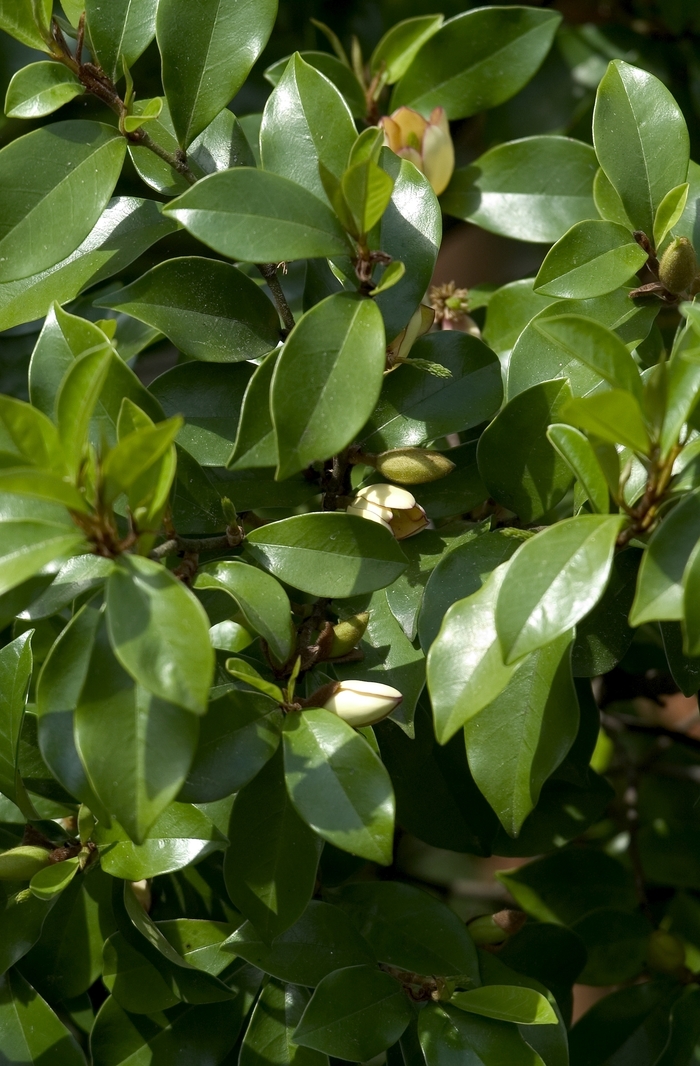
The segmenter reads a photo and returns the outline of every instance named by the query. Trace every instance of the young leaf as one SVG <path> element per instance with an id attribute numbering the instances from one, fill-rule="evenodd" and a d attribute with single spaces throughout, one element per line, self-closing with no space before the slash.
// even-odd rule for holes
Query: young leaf
<path id="1" fill-rule="evenodd" d="M 624 516 L 581 515 L 549 527 L 523 544 L 511 561 L 498 594 L 495 613 L 496 627 L 506 663 L 513 663 L 527 653 L 543 647 L 569 630 L 594 607 L 607 585 L 617 536 L 624 521 Z"/>
<path id="2" fill-rule="evenodd" d="M 214 661 L 208 634 L 208 620 L 202 607 L 189 590 L 161 565 L 140 557 L 123 555 L 107 581 L 107 613 L 110 641 L 117 658 L 129 675 L 152 694 L 197 714 L 205 714 Z"/>
<path id="3" fill-rule="evenodd" d="M 450 1004 L 468 1012 L 522 1025 L 558 1024 L 558 1019 L 551 1005 L 541 993 L 529 988 L 504 985 L 489 985 L 472 991 L 460 992 L 451 998 Z"/>
<path id="4" fill-rule="evenodd" d="M 633 395 L 628 392 L 615 388 L 591 396 L 573 398 L 562 406 L 561 416 L 573 424 L 577 425 L 603 440 L 615 444 L 622 444 L 643 455 L 648 455 L 651 448 L 649 434 L 638 402 Z"/>
<path id="5" fill-rule="evenodd" d="M 342 176 L 342 189 L 345 200 L 353 216 L 359 233 L 366 234 L 381 218 L 390 202 L 394 186 L 393 179 L 370 158 L 352 165 Z"/>
<path id="6" fill-rule="evenodd" d="M 236 658 L 226 659 L 226 670 L 234 677 L 269 697 L 278 704 L 282 704 L 284 700 L 284 694 L 278 686 L 262 677 L 253 665 L 242 659 Z"/>
<path id="7" fill-rule="evenodd" d="M 305 314 L 290 335 L 275 368 L 271 389 L 271 411 L 276 434 L 279 464 L 276 476 L 281 480 L 335 454 L 352 442 L 371 414 L 380 395 L 386 361 L 386 343 L 381 315 L 374 302 L 360 296 L 342 293 L 330 296 Z"/>
<path id="8" fill-rule="evenodd" d="M 209 176 L 163 209 L 195 236 L 215 250 L 234 259 L 279 262 L 307 258 L 342 256 L 350 251 L 349 243 L 335 216 L 321 199 L 285 177 L 247 167 L 241 167 Z"/>
<path id="9" fill-rule="evenodd" d="M 167 0 L 158 7 L 156 27 L 158 43 L 163 62 L 163 84 L 180 145 L 185 149 L 226 106 L 244 83 L 254 63 L 266 44 L 274 23 L 277 7 L 275 0 L 249 0 L 242 5 L 235 0 L 204 0 L 194 8 L 185 0 Z"/>
<path id="10" fill-rule="evenodd" d="M 87 27 L 95 58 L 110 79 L 116 82 L 122 77 L 124 63 L 129 69 L 145 50 L 155 35 L 157 0 L 141 0 L 136 5 L 129 0 L 110 0 L 109 4 L 98 0 L 85 0 Z"/>
<path id="11" fill-rule="evenodd" d="M 370 58 L 370 69 L 373 75 L 380 74 L 382 83 L 391 85 L 398 81 L 406 72 L 421 48 L 443 25 L 444 15 L 426 15 L 402 20 L 390 28 L 379 41 Z"/>
<path id="12" fill-rule="evenodd" d="M 468 11 L 449 20 L 424 44 L 394 90 L 392 108 L 407 105 L 425 114 L 438 106 L 444 107 L 450 119 L 465 118 L 479 111 L 494 107 L 511 97 L 531 79 L 549 50 L 561 17 L 555 13 L 517 7 L 505 9 L 487 7 L 474 11 Z"/>
<path id="13" fill-rule="evenodd" d="M 35 897 L 42 900 L 51 900 L 67 888 L 80 869 L 80 860 L 79 855 L 44 868 L 36 873 L 32 878 L 30 884 L 30 890 Z"/>
<path id="14" fill-rule="evenodd" d="M 286 780 L 291 800 L 302 819 L 321 837 L 343 850 L 386 865 L 391 862 L 394 824 L 394 795 L 389 777 L 382 763 L 362 738 L 348 725 L 334 714 L 323 709 L 313 709 L 286 716 L 283 735 Z"/>
<path id="15" fill-rule="evenodd" d="M 668 191 L 656 210 L 653 232 L 654 244 L 657 249 L 661 248 L 662 243 L 678 222 L 683 214 L 687 203 L 690 185 L 686 182 Z"/>
<path id="16" fill-rule="evenodd" d="M 87 236 L 104 210 L 119 176 L 125 152 L 125 141 L 113 128 L 89 120 L 57 123 L 44 127 L 11 142 L 0 153 L 0 283 L 22 279 L 53 266 L 74 251 Z M 58 217 L 63 218 L 63 224 L 57 227 L 51 223 Z"/>
<path id="17" fill-rule="evenodd" d="M 113 353 L 105 336 L 105 346 L 98 350 L 86 353 L 72 362 L 60 387 L 56 400 L 56 417 L 62 448 L 72 475 L 76 479 L 88 440 L 88 433 L 91 419 L 100 397 L 110 369 Z"/>
<path id="18" fill-rule="evenodd" d="M 228 834 L 230 845 L 224 860 L 224 874 L 227 890 L 233 903 L 252 924 L 263 940 L 269 942 L 290 927 L 301 917 L 313 893 L 322 841 L 295 812 L 286 788 L 281 750 L 247 786 L 238 793 L 232 808 Z"/>
<path id="19" fill-rule="evenodd" d="M 239 561 L 223 561 L 208 564 L 199 570 L 195 588 L 218 588 L 230 594 L 237 602 L 248 625 L 265 639 L 273 653 L 280 663 L 286 662 L 292 651 L 293 630 L 291 620 L 291 609 L 288 597 L 281 585 L 271 576 L 256 568 Z"/>
<path id="20" fill-rule="evenodd" d="M 612 292 L 630 279 L 647 262 L 647 254 L 624 227 L 608 221 L 583 221 L 576 224 L 550 249 L 535 279 L 535 291 L 540 294 L 569 299 L 588 299 Z"/>
<path id="21" fill-rule="evenodd" d="M 558 315 L 541 319 L 534 325 L 537 330 L 556 344 L 571 357 L 583 362 L 614 388 L 626 390 L 638 399 L 642 399 L 642 383 L 638 367 L 628 349 L 618 335 L 601 323 L 581 315 Z"/>
<path id="22" fill-rule="evenodd" d="M 611 61 L 598 88 L 593 120 L 594 145 L 601 167 L 619 196 L 631 223 L 651 237 L 657 209 L 668 192 L 686 181 L 689 157 L 689 142 L 686 124 L 678 105 L 665 85 L 652 74 L 618 59 Z"/>
<path id="23" fill-rule="evenodd" d="M 607 481 L 592 445 L 582 433 L 573 427 L 565 424 L 554 424 L 547 429 L 547 437 L 567 464 L 583 489 L 594 511 L 600 514 L 607 514 L 609 510 L 609 494 Z"/>
<path id="24" fill-rule="evenodd" d="M 5 103 L 5 113 L 8 118 L 30 119 L 44 117 L 85 92 L 85 88 L 73 72 L 66 67 L 54 61 L 44 61 L 26 66 L 15 73 L 8 87 Z"/>
<path id="25" fill-rule="evenodd" d="M 418 1021 L 418 1031 L 427 1066 L 448 1066 L 471 1059 L 492 1066 L 501 1061 L 507 1061 L 510 1066 L 544 1066 L 543 1060 L 528 1044 L 515 1026 L 501 1021 L 471 1015 L 447 1004 L 431 1004 L 420 1013 Z"/>
<path id="26" fill-rule="evenodd" d="M 343 1059 L 366 1062 L 391 1046 L 399 1039 L 412 1018 L 411 1008 L 398 981 L 387 974 L 367 965 L 338 970 L 324 978 L 316 988 L 294 1033 L 294 1040 L 300 1044 Z"/>
<path id="27" fill-rule="evenodd" d="M 0 596 L 32 577 L 49 564 L 84 552 L 87 548 L 84 536 L 76 528 L 64 506 L 52 502 L 23 497 L 7 493 L 0 497 Z"/>

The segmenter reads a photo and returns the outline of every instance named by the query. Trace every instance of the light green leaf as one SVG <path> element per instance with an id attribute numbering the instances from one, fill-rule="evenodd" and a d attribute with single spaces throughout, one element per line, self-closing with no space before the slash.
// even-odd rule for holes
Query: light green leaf
<path id="1" fill-rule="evenodd" d="M 293 631 L 291 620 L 291 608 L 288 596 L 280 584 L 271 576 L 256 568 L 239 561 L 221 561 L 208 564 L 199 570 L 195 588 L 218 588 L 230 594 L 238 604 L 248 625 L 263 637 L 280 663 L 285 663 L 292 652 Z"/>
<path id="2" fill-rule="evenodd" d="M 282 983 L 272 979 L 266 984 L 254 1009 L 241 1046 L 239 1066 L 259 1066 L 261 1059 L 272 1066 L 327 1066 L 327 1058 L 319 1052 L 294 1044 L 293 1034 L 311 994 L 300 986 Z"/>
<path id="3" fill-rule="evenodd" d="M 45 61 L 28 65 L 15 73 L 9 85 L 5 101 L 5 113 L 8 118 L 28 119 L 42 117 L 51 113 L 78 96 L 85 92 L 84 86 L 68 68 L 54 61 Z"/>
<path id="4" fill-rule="evenodd" d="M 351 112 L 341 94 L 331 81 L 296 53 L 289 61 L 284 73 L 266 103 L 260 133 L 260 149 L 263 168 L 290 179 L 324 201 L 326 196 L 318 169 L 321 163 L 337 179 L 341 178 L 347 164 L 349 154 L 357 135 Z"/>
<path id="5" fill-rule="evenodd" d="M 683 426 L 691 416 L 696 406 L 700 392 L 700 337 L 698 336 L 697 313 L 694 302 L 681 304 L 682 313 L 687 316 L 690 328 L 678 333 L 667 366 L 667 371 L 665 412 L 660 437 L 661 452 L 662 458 L 666 458 L 678 442 Z"/>
<path id="6" fill-rule="evenodd" d="M 373 522 L 354 516 L 336 513 L 311 513 L 278 521 L 252 531 L 246 539 L 246 552 L 261 566 L 286 583 L 317 596 L 342 598 L 386 587 L 405 569 L 406 560 L 399 546 L 390 533 Z"/>
<path id="7" fill-rule="evenodd" d="M 289 336 L 275 369 L 271 387 L 271 411 L 276 434 L 279 459 L 277 478 L 283 479 L 304 469 L 313 462 L 329 458 L 351 443 L 372 412 L 380 394 L 386 361 L 386 341 L 380 312 L 371 300 L 352 294 L 337 294 L 329 297 L 306 313 Z"/>
<path id="8" fill-rule="evenodd" d="M 626 346 L 617 334 L 599 322 L 581 315 L 557 315 L 539 320 L 534 324 L 537 330 L 556 344 L 571 357 L 582 362 L 607 382 L 614 388 L 628 391 L 641 401 L 643 389 L 638 367 Z"/>
<path id="9" fill-rule="evenodd" d="M 160 509 L 166 501 L 175 472 L 175 457 L 173 442 L 182 426 L 182 419 L 174 418 L 161 423 L 127 433 L 107 455 L 102 468 L 104 483 L 104 499 L 111 503 L 122 493 L 127 493 L 132 513 L 139 507 L 149 506 L 149 514 Z"/>
<path id="10" fill-rule="evenodd" d="M 404 104 L 426 114 L 438 106 L 444 107 L 450 119 L 464 118 L 504 102 L 521 89 L 535 73 L 549 50 L 561 17 L 557 13 L 516 6 L 504 9 L 488 7 L 463 13 L 448 21 L 422 47 L 394 90 L 391 103 L 392 110 Z"/>
<path id="11" fill-rule="evenodd" d="M 13 141 L 0 152 L 0 283 L 23 279 L 55 265 L 75 250 L 88 235 L 105 208 L 119 176 L 125 152 L 125 142 L 114 129 L 99 123 L 83 120 L 75 122 L 62 122 L 43 127 Z"/>
<path id="12" fill-rule="evenodd" d="M 565 424 L 554 424 L 547 429 L 547 437 L 567 464 L 580 484 L 595 512 L 606 515 L 609 511 L 609 493 L 607 481 L 593 447 L 585 436 L 573 427 Z"/>
<path id="13" fill-rule="evenodd" d="M 286 716 L 283 737 L 287 789 L 300 817 L 320 836 L 342 850 L 388 866 L 392 856 L 394 820 L 394 794 L 387 771 L 362 737 L 336 715 L 323 709 L 314 709 Z"/>
<path id="14" fill-rule="evenodd" d="M 8 494 L 0 496 L 0 595 L 6 593 L 37 573 L 49 563 L 84 552 L 87 547 L 84 537 L 73 524 L 64 506 L 45 501 Z"/>
<path id="15" fill-rule="evenodd" d="M 130 676 L 154 695 L 197 714 L 204 714 L 215 660 L 208 636 L 209 623 L 205 612 L 192 593 L 163 566 L 142 557 L 123 555 L 107 581 L 107 614 L 110 638 L 116 657 Z"/>
<path id="16" fill-rule="evenodd" d="M 0 1053 L 8 1063 L 36 1063 L 51 1057 L 62 1066 L 85 1066 L 85 1058 L 74 1038 L 45 1001 L 15 969 L 0 977 Z"/>
<path id="17" fill-rule="evenodd" d="M 171 803 L 153 824 L 142 844 L 133 843 L 125 831 L 115 821 L 109 829 L 99 821 L 91 837 L 101 850 L 101 868 L 113 877 L 133 881 L 150 878 L 186 867 L 214 851 L 223 848 L 225 841 L 221 834 L 198 808 L 184 803 Z"/>
<path id="18" fill-rule="evenodd" d="M 328 257 L 349 254 L 349 243 L 337 220 L 325 203 L 287 178 L 245 166 L 209 176 L 167 206 L 164 211 L 211 248 L 232 259 L 279 262 L 305 258 Z"/>
<path id="19" fill-rule="evenodd" d="M 301 819 L 292 805 L 285 783 L 283 758 L 280 750 L 250 783 L 238 793 L 233 805 L 228 834 L 230 844 L 224 860 L 224 874 L 227 890 L 233 903 L 252 924 L 263 940 L 269 942 L 289 928 L 300 918 L 313 894 L 322 841 Z"/>
<path id="20" fill-rule="evenodd" d="M 157 0 L 140 0 L 136 3 L 131 0 L 109 0 L 108 4 L 100 0 L 85 0 L 87 29 L 95 57 L 109 78 L 116 82 L 122 77 L 124 62 L 129 69 L 145 50 L 155 35 Z"/>
<path id="21" fill-rule="evenodd" d="M 368 294 L 373 297 L 391 288 L 401 280 L 405 274 L 406 268 L 404 262 L 393 260 L 385 269 L 378 283 L 372 291 Z"/>
<path id="22" fill-rule="evenodd" d="M 440 202 L 444 211 L 457 218 L 471 221 L 483 228 L 506 237 L 533 242 L 551 243 L 557 241 L 575 224 L 595 216 L 592 185 L 597 165 L 595 154 L 590 146 L 569 138 L 545 135 L 529 137 L 499 145 L 489 150 L 468 167 L 456 171 Z"/>
<path id="23" fill-rule="evenodd" d="M 630 612 L 630 624 L 635 627 L 656 620 L 680 620 L 684 616 L 683 576 L 696 544 L 700 538 L 700 493 L 696 491 L 689 494 L 669 512 L 654 532 L 643 556 L 638 578 L 636 596 Z"/>
<path id="24" fill-rule="evenodd" d="M 558 1019 L 551 1005 L 542 994 L 530 988 L 504 985 L 489 985 L 472 991 L 458 993 L 451 998 L 450 1004 L 468 1012 L 517 1024 L 526 1025 L 558 1024 Z"/>
<path id="25" fill-rule="evenodd" d="M 19 747 L 28 688 L 32 672 L 33 662 L 31 643 L 32 631 L 27 631 L 0 650 L 0 791 L 20 808 L 27 818 L 36 818 L 36 813 L 28 796 L 19 769 Z"/>
<path id="26" fill-rule="evenodd" d="M 509 1066 L 545 1066 L 541 1057 L 533 1050 L 514 1026 L 504 1022 L 471 1015 L 447 1004 L 430 1004 L 420 1013 L 418 1021 L 418 1034 L 427 1066 L 456 1066 L 470 1060 L 488 1066 L 496 1066 L 506 1061 Z"/>
<path id="27" fill-rule="evenodd" d="M 393 179 L 370 158 L 349 167 L 342 177 L 342 189 L 343 195 L 356 223 L 358 233 L 365 234 L 377 224 L 390 203 L 394 186 Z"/>
<path id="28" fill-rule="evenodd" d="M 579 709 L 571 672 L 572 633 L 569 632 L 531 654 L 522 662 L 502 692 L 465 725 L 465 738 L 469 767 L 478 787 L 498 816 L 505 830 L 516 838 L 526 818 L 537 805 L 543 784 L 563 761 L 577 735 L 579 726 Z"/>
<path id="29" fill-rule="evenodd" d="M 316 988 L 293 1035 L 295 1041 L 304 1046 L 347 1060 L 366 1062 L 397 1042 L 412 1019 L 412 1010 L 399 982 L 389 975 L 369 966 L 359 966 L 338 970 L 324 978 Z"/>
<path id="30" fill-rule="evenodd" d="M 72 511 L 79 513 L 89 513 L 89 508 L 83 496 L 67 481 L 55 474 L 42 472 L 33 467 L 15 467 L 8 469 L 0 469 L 0 490 L 23 495 L 27 495 L 62 504 Z"/>
<path id="31" fill-rule="evenodd" d="M 30 882 L 30 889 L 34 896 L 42 900 L 50 900 L 67 888 L 80 869 L 80 857 L 76 856 L 44 868 L 34 875 Z"/>
<path id="32" fill-rule="evenodd" d="M 66 472 L 65 459 L 59 435 L 50 420 L 39 410 L 27 403 L 9 396 L 1 395 L 0 400 L 0 431 L 3 437 L 2 443 L 5 453 L 17 452 L 17 466 L 30 465 L 45 471 L 54 471 L 60 474 Z"/>
<path id="33" fill-rule="evenodd" d="M 624 227 L 612 222 L 602 221 L 582 221 L 573 226 L 548 253 L 535 279 L 535 291 L 540 294 L 570 299 L 587 299 L 613 292 L 630 279 L 647 261 L 647 254 Z"/>
<path id="34" fill-rule="evenodd" d="M 373 75 L 381 74 L 381 83 L 392 85 L 405 74 L 422 46 L 440 29 L 444 21 L 444 15 L 426 15 L 402 20 L 390 28 L 379 41 L 374 50 L 370 59 L 370 69 Z"/>
<path id="35" fill-rule="evenodd" d="M 654 245 L 658 249 L 668 235 L 679 221 L 686 207 L 690 187 L 689 183 L 685 182 L 669 191 L 658 206 L 656 210 L 653 233 Z"/>
<path id="36" fill-rule="evenodd" d="M 164 102 L 162 98 L 157 97 L 151 99 L 143 106 L 139 109 L 138 114 L 130 114 L 125 117 L 123 121 L 124 128 L 127 133 L 133 132 L 141 128 L 145 123 L 157 120 L 160 116 L 163 110 Z"/>
<path id="37" fill-rule="evenodd" d="M 279 318 L 275 309 L 260 287 L 230 264 L 199 257 L 186 257 L 161 263 L 132 284 L 96 301 L 97 306 L 108 307 L 125 313 L 153 326 L 168 337 L 179 350 L 193 358 L 217 362 L 232 362 L 264 355 L 279 342 Z"/>
<path id="38" fill-rule="evenodd" d="M 649 455 L 651 445 L 649 434 L 639 404 L 633 395 L 618 388 L 614 388 L 591 396 L 573 398 L 563 405 L 561 412 L 562 418 L 573 424 L 577 425 L 603 440 L 616 444 L 622 444 L 643 455 Z"/>
<path id="39" fill-rule="evenodd" d="M 241 87 L 268 40 L 277 12 L 277 0 L 202 0 L 194 7 L 186 0 L 163 0 L 158 6 L 156 27 L 158 43 L 163 62 L 163 83 L 174 125 L 181 147 L 186 148 L 226 106 Z"/>
<path id="40" fill-rule="evenodd" d="M 617 536 L 625 520 L 623 516 L 581 515 L 547 528 L 523 544 L 512 559 L 498 594 L 495 616 L 498 635 L 506 662 L 512 663 L 522 656 L 544 646 L 568 631 L 595 606 L 607 585 Z"/>
<path id="41" fill-rule="evenodd" d="M 50 38 L 50 25 L 52 9 L 52 0 L 2 0 L 0 7 L 0 28 L 28 47 L 42 51 L 47 51 L 47 38 Z"/>
<path id="42" fill-rule="evenodd" d="M 196 748 L 198 732 L 198 720 L 187 711 L 152 694 L 131 679 L 116 659 L 110 645 L 105 618 L 98 629 L 75 713 L 74 728 L 75 743 L 91 786 L 109 815 L 115 817 L 135 844 L 143 844 L 154 822 L 176 796 L 185 780 Z"/>
<path id="43" fill-rule="evenodd" d="M 497 636 L 495 617 L 496 603 L 509 563 L 496 568 L 480 590 L 452 605 L 445 616 L 440 630 L 428 653 L 427 662 L 427 682 L 433 709 L 436 736 L 441 744 L 445 744 L 468 720 L 488 706 L 507 686 L 517 667 L 505 664 Z"/>
<path id="44" fill-rule="evenodd" d="M 90 423 L 110 370 L 113 352 L 104 334 L 104 346 L 96 351 L 88 352 L 73 361 L 69 367 L 59 389 L 56 399 L 56 417 L 61 444 L 73 478 L 77 478 L 84 452 L 87 446 Z"/>
<path id="45" fill-rule="evenodd" d="M 225 661 L 226 669 L 232 676 L 249 685 L 257 691 L 266 695 L 279 704 L 284 703 L 284 692 L 275 684 L 262 677 L 252 664 L 243 659 L 232 658 Z"/>
<path id="46" fill-rule="evenodd" d="M 667 193 L 686 181 L 689 158 L 689 143 L 687 127 L 679 107 L 668 89 L 653 74 L 618 59 L 611 61 L 598 89 L 593 120 L 593 135 L 596 152 L 601 166 L 620 198 L 631 223 L 651 237 L 657 209 Z"/>

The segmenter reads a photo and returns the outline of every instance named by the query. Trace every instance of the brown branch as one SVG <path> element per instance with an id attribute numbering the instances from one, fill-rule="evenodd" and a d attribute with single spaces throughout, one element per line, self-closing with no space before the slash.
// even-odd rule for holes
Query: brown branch
<path id="1" fill-rule="evenodd" d="M 276 264 L 270 263 L 256 264 L 257 268 L 265 280 L 272 295 L 279 314 L 284 324 L 285 330 L 289 332 L 295 327 L 295 320 L 286 298 L 278 277 Z"/>
<path id="2" fill-rule="evenodd" d="M 192 556 L 207 552 L 223 551 L 240 545 L 245 536 L 242 528 L 229 527 L 224 535 L 198 539 L 181 537 L 179 534 L 175 534 L 152 550 L 150 554 L 151 559 L 159 560 L 169 556 L 177 555 Z"/>

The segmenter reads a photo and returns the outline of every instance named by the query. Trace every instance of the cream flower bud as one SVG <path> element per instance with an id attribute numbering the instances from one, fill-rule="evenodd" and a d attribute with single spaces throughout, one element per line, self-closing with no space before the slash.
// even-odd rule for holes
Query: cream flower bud
<path id="1" fill-rule="evenodd" d="M 50 863 L 49 851 L 42 847 L 22 845 L 4 852 L 0 856 L 0 881 L 27 881 Z"/>
<path id="2" fill-rule="evenodd" d="M 380 683 L 355 680 L 341 682 L 333 695 L 324 704 L 325 709 L 334 713 L 354 728 L 372 725 L 388 716 L 402 700 L 402 694 L 392 687 Z"/>
<path id="3" fill-rule="evenodd" d="M 369 503 L 391 509 L 409 509 L 417 505 L 414 497 L 408 490 L 392 485 L 380 483 L 366 486 L 358 490 L 356 499 L 363 499 Z"/>
<path id="4" fill-rule="evenodd" d="M 385 525 L 398 541 L 404 539 L 420 531 L 428 525 L 428 519 L 422 507 L 417 504 L 412 494 L 405 489 L 392 485 L 381 483 L 367 486 L 359 490 L 355 499 L 347 509 L 348 513 L 357 515 Z"/>
<path id="5" fill-rule="evenodd" d="M 384 132 L 385 144 L 398 155 L 411 161 L 424 173 L 437 195 L 441 194 L 448 185 L 453 173 L 455 164 L 454 148 L 445 111 L 442 107 L 434 108 L 428 120 L 411 108 L 403 106 L 391 115 L 380 119 L 380 125 Z"/>
<path id="6" fill-rule="evenodd" d="M 405 360 L 416 341 L 430 330 L 435 320 L 435 312 L 433 308 L 421 303 L 412 316 L 408 324 L 388 346 L 388 351 L 395 361 Z"/>

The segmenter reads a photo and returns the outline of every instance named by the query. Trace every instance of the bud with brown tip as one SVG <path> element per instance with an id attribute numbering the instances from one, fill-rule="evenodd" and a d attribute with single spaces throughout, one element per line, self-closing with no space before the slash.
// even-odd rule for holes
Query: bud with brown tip
<path id="1" fill-rule="evenodd" d="M 676 295 L 683 293 L 688 289 L 698 274 L 698 264 L 694 247 L 685 236 L 673 239 L 664 252 L 659 263 L 658 277 L 661 282 L 667 290 Z"/>
<path id="2" fill-rule="evenodd" d="M 383 452 L 376 456 L 372 464 L 382 476 L 393 482 L 406 485 L 426 483 L 438 480 L 446 476 L 455 468 L 455 464 L 442 452 L 427 450 L 415 447 L 406 447 Z"/>
<path id="3" fill-rule="evenodd" d="M 369 619 L 369 612 L 361 612 L 344 621 L 340 622 L 333 627 L 333 640 L 329 654 L 330 658 L 342 657 L 354 649 L 362 639 L 366 630 Z"/>
<path id="4" fill-rule="evenodd" d="M 23 845 L 4 852 L 0 856 L 0 881 L 28 881 L 37 873 L 50 864 L 50 852 L 43 847 Z"/>
<path id="5" fill-rule="evenodd" d="M 505 909 L 494 914 L 480 916 L 467 923 L 467 929 L 475 943 L 480 946 L 500 946 L 521 930 L 527 919 L 525 912 L 509 909 Z"/>

